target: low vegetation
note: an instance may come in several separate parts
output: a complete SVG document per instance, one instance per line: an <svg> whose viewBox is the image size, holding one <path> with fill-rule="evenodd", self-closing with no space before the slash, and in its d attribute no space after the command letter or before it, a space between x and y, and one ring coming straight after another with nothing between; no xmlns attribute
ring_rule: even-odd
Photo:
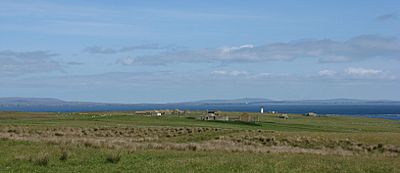
<svg viewBox="0 0 400 173"><path fill-rule="evenodd" d="M43 166L47 166L49 163L49 155L46 153L40 153L34 158L30 160L36 165Z"/></svg>
<svg viewBox="0 0 400 173"><path fill-rule="evenodd" d="M128 171L137 172L186 172L190 169L194 172L400 172L400 166L400 137L400 121L347 117L309 117L291 114L288 119L280 119L279 115L248 113L259 120L256 124L250 123L211 121L202 121L198 119L202 112L193 112L183 115L168 115L160 117L149 117L136 115L132 112L64 113L42 113L0 112L0 172L55 172L124 172ZM229 112L224 112L225 116L237 116L242 113Z"/></svg>
<svg viewBox="0 0 400 173"><path fill-rule="evenodd" d="M120 152L115 152L108 154L106 157L106 162L111 163L115 163L113 164L117 163L121 160L121 156Z"/></svg>
<svg viewBox="0 0 400 173"><path fill-rule="evenodd" d="M64 150L65 151L62 151L61 155L59 159L59 160L64 161L66 161L68 159L69 155L69 153L68 152Z"/></svg>

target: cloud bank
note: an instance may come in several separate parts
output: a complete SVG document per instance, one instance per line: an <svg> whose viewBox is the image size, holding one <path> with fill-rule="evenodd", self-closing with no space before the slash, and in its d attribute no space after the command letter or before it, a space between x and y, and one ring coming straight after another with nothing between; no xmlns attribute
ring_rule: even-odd
<svg viewBox="0 0 400 173"><path fill-rule="evenodd" d="M116 62L123 65L165 65L175 63L241 63L239 62L254 63L272 61L288 61L300 58L313 58L322 63L334 63L356 61L374 58L389 58L400 59L400 40L395 37L384 37L376 35L363 35L343 41L335 41L330 39L314 40L302 40L287 42L266 44L268 45L255 46L250 44L234 47L210 48L206 49L166 52L154 55L146 55L126 58L122 58Z"/></svg>
<svg viewBox="0 0 400 173"><path fill-rule="evenodd" d="M140 50L172 50L176 48L173 46L168 46L157 44L144 44L142 45L129 46L118 48L109 48L98 46L94 46L88 47L84 49L84 52L92 54L114 54L128 52Z"/></svg>
<svg viewBox="0 0 400 173"><path fill-rule="evenodd" d="M336 79L347 80L351 79L352 80L356 79L357 80L396 80L397 78L395 75L388 72L382 70L369 68L355 67L349 67L344 69L342 70L344 71L337 71L325 69L318 72L318 76L322 78Z"/></svg>
<svg viewBox="0 0 400 173"><path fill-rule="evenodd" d="M16 76L31 73L41 73L57 71L62 71L63 67L61 63L52 58L59 54L52 53L47 51L38 51L20 52L8 50L3 50L5 51L0 51L0 76Z"/></svg>
<svg viewBox="0 0 400 173"><path fill-rule="evenodd" d="M326 69L318 71L314 75L298 74L261 72L251 72L243 70L216 70L212 71L208 78L214 77L231 79L238 80L244 79L253 81L256 80L263 80L272 81L270 80L279 81L303 81L301 82L310 81L317 81L321 80L328 81L326 80L335 81L363 80L366 81L377 81L375 80L384 81L397 80L398 78L393 74L387 71L369 68L355 67L348 67L338 71L334 70Z"/></svg>
<svg viewBox="0 0 400 173"><path fill-rule="evenodd" d="M350 67L345 70L346 74L354 76L373 76L381 74L382 72L383 71L374 69L358 68Z"/></svg>
<svg viewBox="0 0 400 173"><path fill-rule="evenodd" d="M395 13L388 13L390 14L386 14L378 16L376 19L380 21L396 20L398 19L398 15Z"/></svg>

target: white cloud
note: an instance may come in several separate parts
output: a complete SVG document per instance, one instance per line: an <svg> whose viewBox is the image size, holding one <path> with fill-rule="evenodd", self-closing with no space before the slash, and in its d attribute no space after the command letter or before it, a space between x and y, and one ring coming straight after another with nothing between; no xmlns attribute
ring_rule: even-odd
<svg viewBox="0 0 400 173"><path fill-rule="evenodd" d="M322 70L318 72L319 76L335 76L337 72L332 70Z"/></svg>
<svg viewBox="0 0 400 173"><path fill-rule="evenodd" d="M243 75L248 75L248 72L246 71L231 71L230 74L234 76Z"/></svg>
<svg viewBox="0 0 400 173"><path fill-rule="evenodd" d="M241 71L235 70L231 71L219 70L215 70L217 71L213 71L213 74L221 75L234 76L246 76L250 74L246 71Z"/></svg>
<svg viewBox="0 0 400 173"><path fill-rule="evenodd" d="M378 74L382 74L382 72L383 71L374 69L358 68L350 67L346 69L345 68L345 73L352 76L366 77L380 75Z"/></svg>
<svg viewBox="0 0 400 173"><path fill-rule="evenodd" d="M221 70L215 70L217 71L213 71L213 74L223 75L227 74L227 71Z"/></svg>
<svg viewBox="0 0 400 173"><path fill-rule="evenodd" d="M118 60L117 59L117 63L124 65L132 65L135 61L135 59L134 58L126 57L127 58L122 58Z"/></svg>
<svg viewBox="0 0 400 173"><path fill-rule="evenodd" d="M228 53L239 50L244 49L249 49L254 48L254 45L250 44L246 44L241 46L235 47L227 47L221 48L222 52L224 53Z"/></svg>
<svg viewBox="0 0 400 173"><path fill-rule="evenodd" d="M96 54L114 54L126 52L141 50L171 50L180 49L176 46L169 45L151 44L143 44L141 45L127 46L119 48L109 48L98 46L93 46L85 48L83 51L87 53Z"/></svg>
<svg viewBox="0 0 400 173"><path fill-rule="evenodd" d="M392 73L377 69L368 68L356 67L349 67L340 71L328 70L322 70L318 72L318 77L321 78L327 79L328 78L334 80L347 80L345 81L352 80L395 80L397 79L396 75L392 74Z"/></svg>
<svg viewBox="0 0 400 173"><path fill-rule="evenodd" d="M211 73L217 76L228 77L239 77L242 79L250 80L259 79L272 79L270 78L278 79L289 78L293 77L292 75L282 74L275 74L264 72L255 73L242 70L230 70L232 71L226 70L216 70Z"/></svg>
<svg viewBox="0 0 400 173"><path fill-rule="evenodd" d="M93 47L88 47L84 49L84 52L95 54L113 54L117 53L117 50L110 48L101 47L97 46L91 46Z"/></svg>
<svg viewBox="0 0 400 173"><path fill-rule="evenodd" d="M270 77L273 75L270 73L263 73L265 72L261 73L255 74L250 77L255 78L261 78L266 77Z"/></svg>

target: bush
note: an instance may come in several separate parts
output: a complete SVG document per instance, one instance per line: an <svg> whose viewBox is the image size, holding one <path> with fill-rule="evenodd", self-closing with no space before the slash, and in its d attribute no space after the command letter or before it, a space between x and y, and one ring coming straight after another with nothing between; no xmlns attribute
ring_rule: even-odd
<svg viewBox="0 0 400 173"><path fill-rule="evenodd" d="M112 163L116 164L117 163L121 160L121 156L120 152L118 152L116 153L108 154L106 157L106 162L108 163Z"/></svg>

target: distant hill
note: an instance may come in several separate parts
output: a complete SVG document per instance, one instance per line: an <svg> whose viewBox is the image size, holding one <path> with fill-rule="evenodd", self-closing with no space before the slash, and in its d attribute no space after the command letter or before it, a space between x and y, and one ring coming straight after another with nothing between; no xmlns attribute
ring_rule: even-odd
<svg viewBox="0 0 400 173"><path fill-rule="evenodd" d="M12 97L7 97L5 98L0 98L0 104L13 105L50 105L63 104L68 103L62 100L51 98L30 98Z"/></svg>
<svg viewBox="0 0 400 173"><path fill-rule="evenodd" d="M177 104L244 104L255 103L272 102L272 100L260 98L242 98L238 99L221 99L207 100L203 100L190 102L174 103Z"/></svg>
<svg viewBox="0 0 400 173"><path fill-rule="evenodd" d="M168 103L162 104L154 104L150 103L144 104L132 104L110 103L86 102L68 101L52 98L34 98L12 97L5 97L0 99L0 105L47 105L51 106L62 105L188 105L211 104L260 104L264 103L269 104L357 104L380 103L399 103L400 105L400 101L384 100L372 100L350 99L338 99L316 100L273 100L261 98L251 98L229 99L222 99L204 100L189 102Z"/></svg>
<svg viewBox="0 0 400 173"><path fill-rule="evenodd" d="M65 101L59 99L49 98L32 98L10 97L5 98L0 98L0 111L43 111L58 112L81 111L96 111L119 110L138 110L161 109L186 109L197 110L214 109L237 110L243 110L243 107L253 107L258 109L261 105L268 107L274 105L303 105L307 106L314 105L389 105L400 105L400 101L380 100L368 100L346 99L313 100L283 100L279 101L260 98L221 99L187 102L158 104L147 103L149 104L128 104L106 103L87 102Z"/></svg>
<svg viewBox="0 0 400 173"><path fill-rule="evenodd" d="M80 106L87 106L106 105L110 105L109 103L105 103L87 102L67 101L62 100L53 98L33 98L13 97L7 97L3 98L0 98L0 106L50 106L75 106L73 105ZM119 105L121 104L117 104L111 103L111 105Z"/></svg>
<svg viewBox="0 0 400 173"><path fill-rule="evenodd" d="M317 105L334 104L332 105L341 104L400 104L400 101L382 100L372 100L350 99L343 99L341 98L337 99L315 100L274 100L259 98L243 98L239 99L234 99L228 100L230 99L223 100L225 99L211 100L205 100L190 102L184 102L179 104L183 104L195 105L214 104L267 104L265 105L272 104L282 104L299 105L308 104L313 105Z"/></svg>

